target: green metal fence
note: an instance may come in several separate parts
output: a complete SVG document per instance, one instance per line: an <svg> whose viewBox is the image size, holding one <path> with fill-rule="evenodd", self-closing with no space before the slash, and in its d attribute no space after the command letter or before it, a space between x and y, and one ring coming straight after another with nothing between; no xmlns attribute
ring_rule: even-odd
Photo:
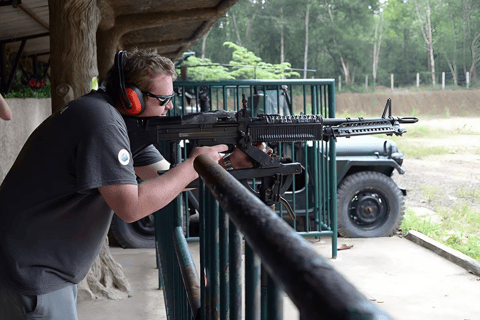
<svg viewBox="0 0 480 320"><path fill-rule="evenodd" d="M241 253L242 233L229 221L228 216L219 206L214 197L201 185L195 192L185 193L165 208L155 214L157 253L160 275L160 285L164 289L166 310L170 319L265 319L281 319L281 294L274 282L262 269L257 255L247 243L245 247L245 309L242 308L241 265ZM308 114L321 114L325 117L335 118L334 80L316 80L254 81L203 82L199 83L178 81L174 83L176 93L174 115L211 110L238 111L241 107L241 96L246 95L253 116L257 113L297 114L301 112ZM290 157L295 162L300 162L306 170L296 178L286 197L297 215L297 219L291 221L280 203L275 212L297 231L296 235L317 237L326 236L332 237L332 258L337 256L335 143L331 138L329 142L281 143L271 146L278 154ZM188 154L188 142L179 145L165 143L162 153L173 162L181 162ZM200 261L200 271L196 270L187 242L199 241ZM190 220L191 213L199 214L198 231L193 235ZM252 180L251 185L255 187L256 182Z"/></svg>
<svg viewBox="0 0 480 320"><path fill-rule="evenodd" d="M237 111L242 107L241 101L243 93L247 97L252 116L262 113L275 113L283 115L304 113L305 114L320 114L325 117L335 118L334 91L334 80L288 80L276 81L254 80L235 80L237 81L201 82L175 81L174 85L177 95L174 101L176 107L170 114L178 115L209 110L218 110ZM333 139L329 142L279 143L273 147L278 155L290 157L295 162L300 162L306 169L302 174L297 176L291 188L285 196L298 217L296 221L288 221L302 236L332 236L332 256L336 257L336 182L335 155L335 143ZM190 234L189 219L186 219L187 241L198 241L197 235ZM286 210L279 204L277 211L281 217L286 216ZM191 193L184 196L185 206L188 206L188 196L192 197ZM187 148L183 148L182 158L187 157Z"/></svg>

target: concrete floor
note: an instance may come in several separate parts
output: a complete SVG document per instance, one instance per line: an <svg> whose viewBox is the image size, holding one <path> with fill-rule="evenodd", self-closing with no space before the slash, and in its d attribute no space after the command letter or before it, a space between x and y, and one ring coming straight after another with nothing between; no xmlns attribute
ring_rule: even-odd
<svg viewBox="0 0 480 320"><path fill-rule="evenodd" d="M339 251L337 259L331 259L331 243L329 238L318 240L308 240L316 251L330 261L336 269L357 287L365 296L391 315L395 319L433 319L437 320L464 319L480 319L480 277L472 275L462 268L440 256L404 238L395 236L388 238L362 239L339 239L339 247L343 244L354 245L351 249ZM158 280L154 249L131 249L111 248L114 257L123 267L131 286L131 297L116 301L106 300L80 302L78 306L79 320L113 320L134 319L151 320L166 319L164 308L162 291L158 289ZM287 297L284 306L284 319L298 319L297 310ZM198 257L198 244L192 242L191 249L194 258Z"/></svg>

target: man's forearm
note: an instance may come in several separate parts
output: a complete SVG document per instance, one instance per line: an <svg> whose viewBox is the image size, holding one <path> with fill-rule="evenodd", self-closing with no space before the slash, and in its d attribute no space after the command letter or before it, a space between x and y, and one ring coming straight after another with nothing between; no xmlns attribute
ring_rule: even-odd
<svg viewBox="0 0 480 320"><path fill-rule="evenodd" d="M138 220L155 212L167 205L179 195L185 188L189 184L199 176L193 168L193 159L187 159L187 160L160 176L144 181L142 184L138 185L138 204L135 216L134 221Z"/></svg>

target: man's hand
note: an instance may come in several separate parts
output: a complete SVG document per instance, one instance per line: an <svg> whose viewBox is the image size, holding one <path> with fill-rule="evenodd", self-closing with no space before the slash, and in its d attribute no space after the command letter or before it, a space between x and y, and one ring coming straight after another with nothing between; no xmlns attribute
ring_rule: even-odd
<svg viewBox="0 0 480 320"><path fill-rule="evenodd" d="M232 167L236 169L245 168L249 168L253 167L253 166L251 158L239 149L238 148L234 150L234 151L230 156L230 161L232 165ZM270 155L274 152L273 151L272 149L267 150L266 145L267 144L261 143L255 143L254 146ZM225 167L225 163L224 163L223 159L218 163Z"/></svg>
<svg viewBox="0 0 480 320"><path fill-rule="evenodd" d="M210 147L198 147L193 150L189 158L194 159L198 156L203 154L207 154L210 158L216 162L218 162L221 158L222 160L222 155L219 153L224 152L228 150L228 146L224 144L220 144L222 145L218 145Z"/></svg>

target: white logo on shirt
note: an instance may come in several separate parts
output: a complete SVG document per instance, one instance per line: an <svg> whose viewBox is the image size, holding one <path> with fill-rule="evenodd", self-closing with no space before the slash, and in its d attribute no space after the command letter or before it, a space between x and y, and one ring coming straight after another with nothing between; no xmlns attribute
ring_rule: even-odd
<svg viewBox="0 0 480 320"><path fill-rule="evenodd" d="M129 164L130 160L130 156L129 152L125 149L121 149L118 154L118 159L120 163L120 164L125 165Z"/></svg>

